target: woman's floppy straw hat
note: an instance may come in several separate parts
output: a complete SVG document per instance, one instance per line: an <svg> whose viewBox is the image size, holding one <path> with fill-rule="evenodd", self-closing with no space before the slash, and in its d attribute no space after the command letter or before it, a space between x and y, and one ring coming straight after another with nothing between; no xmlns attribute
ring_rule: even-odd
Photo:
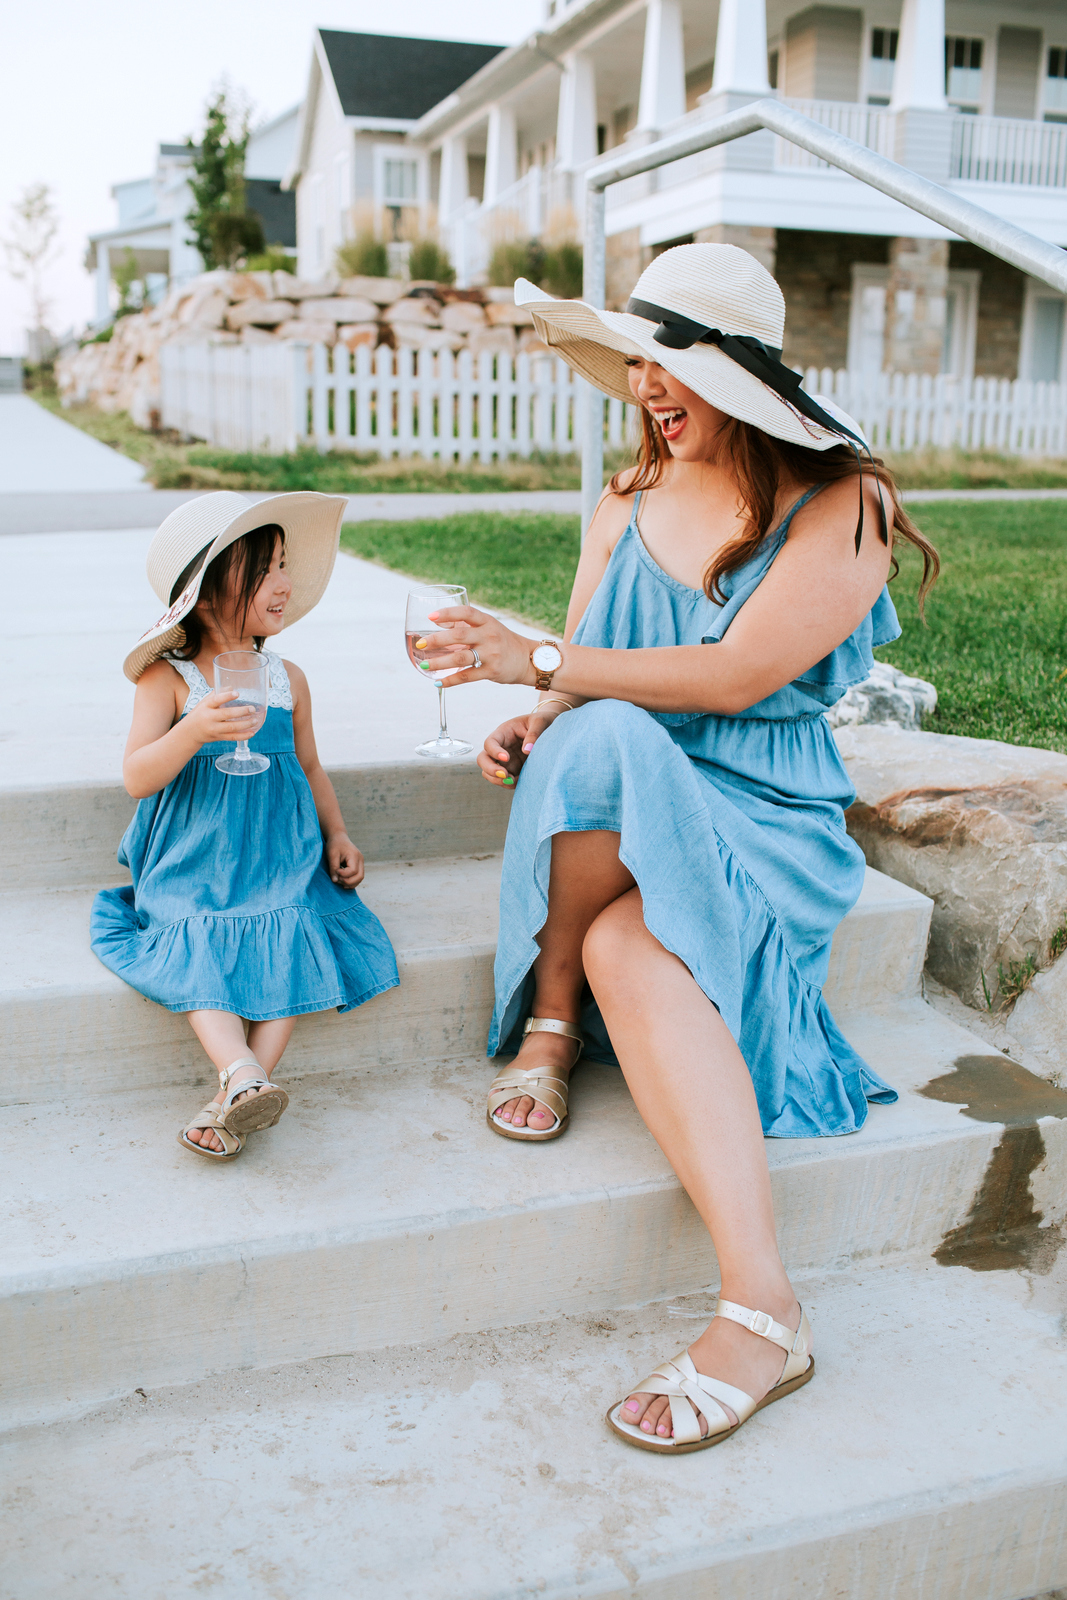
<svg viewBox="0 0 1067 1600"><path fill-rule="evenodd" d="M597 309L580 300L554 300L525 279L515 282L515 301L531 311L538 335L581 376L607 394L633 404L625 358L637 357L656 363L713 406L782 440L821 451L843 443L845 434L862 444L863 436L800 389L801 376L781 363L785 310L783 295L771 274L749 253L731 244L677 245L658 256L639 278L625 312Z"/></svg>
<svg viewBox="0 0 1067 1600"><path fill-rule="evenodd" d="M286 627L314 608L324 592L334 565L347 498L312 492L293 492L253 502L234 492L220 491L201 496L177 508L163 521L152 540L147 559L147 575L155 593L168 609L143 635L124 662L124 674L135 683L152 662L184 643L183 618L196 606L206 568L220 552L243 535L270 523L281 527L285 535L286 569L293 588L284 619ZM180 594L173 596L174 586L190 564L200 556L199 564Z"/></svg>

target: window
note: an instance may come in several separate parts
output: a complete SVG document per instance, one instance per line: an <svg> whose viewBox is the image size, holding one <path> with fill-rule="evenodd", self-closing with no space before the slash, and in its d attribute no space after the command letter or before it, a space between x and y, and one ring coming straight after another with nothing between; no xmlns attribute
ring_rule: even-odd
<svg viewBox="0 0 1067 1600"><path fill-rule="evenodd" d="M383 182L382 204L396 206L418 203L418 163L413 160L398 158L387 158L382 162Z"/></svg>
<svg viewBox="0 0 1067 1600"><path fill-rule="evenodd" d="M340 155L335 160L335 196L336 218L336 237L341 242L346 241L349 231L349 210L351 198L350 187L350 165L347 155Z"/></svg>
<svg viewBox="0 0 1067 1600"><path fill-rule="evenodd" d="M1067 48L1055 47L1048 50L1047 72L1044 87L1045 120L1059 121L1067 119Z"/></svg>
<svg viewBox="0 0 1067 1600"><path fill-rule="evenodd" d="M1065 330L1065 299L1032 280L1028 285L1024 310L1020 356L1020 378L1038 382L1062 382L1064 378Z"/></svg>
<svg viewBox="0 0 1067 1600"><path fill-rule="evenodd" d="M946 98L961 111L975 113L980 109L982 95L982 76L983 40L974 38L947 37L945 42Z"/></svg>
<svg viewBox="0 0 1067 1600"><path fill-rule="evenodd" d="M871 32L871 46L867 74L867 103L874 105L887 105L891 95L898 43L898 29L874 28Z"/></svg>
<svg viewBox="0 0 1067 1600"><path fill-rule="evenodd" d="M887 291L890 268L878 264L853 263L848 352L848 368L855 373L872 376L883 371ZM945 319L940 372L966 381L973 377L977 326L977 313L980 273L972 270L950 270L946 292Z"/></svg>
<svg viewBox="0 0 1067 1600"><path fill-rule="evenodd" d="M768 81L771 88L776 90L778 88L779 68L779 49L774 49L768 53Z"/></svg>

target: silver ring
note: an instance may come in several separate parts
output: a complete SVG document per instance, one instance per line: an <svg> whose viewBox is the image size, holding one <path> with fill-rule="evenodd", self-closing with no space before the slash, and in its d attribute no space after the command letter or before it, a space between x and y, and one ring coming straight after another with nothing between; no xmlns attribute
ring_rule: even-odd
<svg viewBox="0 0 1067 1600"><path fill-rule="evenodd" d="M473 666L478 669L482 668L482 664L477 650L472 647L473 662Z"/></svg>

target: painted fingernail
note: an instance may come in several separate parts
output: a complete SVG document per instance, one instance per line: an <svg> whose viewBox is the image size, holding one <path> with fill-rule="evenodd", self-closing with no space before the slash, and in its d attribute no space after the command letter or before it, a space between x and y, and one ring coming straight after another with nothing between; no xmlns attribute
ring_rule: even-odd
<svg viewBox="0 0 1067 1600"><path fill-rule="evenodd" d="M429 620L437 622L439 618L439 613L427 613Z"/></svg>
<svg viewBox="0 0 1067 1600"><path fill-rule="evenodd" d="M526 742L522 747L523 753L528 753L532 750L533 746L531 742Z"/></svg>
<svg viewBox="0 0 1067 1600"><path fill-rule="evenodd" d="M497 768L495 774L496 777L502 779L508 776L505 769Z"/></svg>
<svg viewBox="0 0 1067 1600"><path fill-rule="evenodd" d="M427 639L421 637L415 641L415 649L424 649L427 644Z"/></svg>
<svg viewBox="0 0 1067 1600"><path fill-rule="evenodd" d="M513 777L507 777L502 781L504 786L513 786L515 781Z"/></svg>

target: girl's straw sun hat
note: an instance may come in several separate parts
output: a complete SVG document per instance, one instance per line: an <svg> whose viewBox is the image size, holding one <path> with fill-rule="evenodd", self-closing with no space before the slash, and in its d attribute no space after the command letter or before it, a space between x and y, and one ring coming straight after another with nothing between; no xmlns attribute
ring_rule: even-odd
<svg viewBox="0 0 1067 1600"><path fill-rule="evenodd" d="M525 279L515 282L515 301L531 310L538 335L581 376L607 394L633 404L625 358L636 357L656 363L713 406L780 439L820 451L850 440L866 444L851 418L836 414L800 389L801 376L781 363L785 310L783 295L771 274L747 252L729 244L697 243L673 247L656 258L639 278L625 312L599 310L580 300L554 300Z"/></svg>
<svg viewBox="0 0 1067 1600"><path fill-rule="evenodd" d="M233 491L220 491L202 495L177 508L163 521L152 540L147 559L147 575L155 593L168 609L143 635L124 662L124 674L135 683L150 664L185 641L181 621L196 605L207 566L222 550L248 532L268 524L280 525L285 535L286 569L293 588L284 619L286 627L303 616L320 600L333 570L347 498L307 491L282 494L253 503ZM185 569L199 556L199 565L181 593L171 599L173 588Z"/></svg>

